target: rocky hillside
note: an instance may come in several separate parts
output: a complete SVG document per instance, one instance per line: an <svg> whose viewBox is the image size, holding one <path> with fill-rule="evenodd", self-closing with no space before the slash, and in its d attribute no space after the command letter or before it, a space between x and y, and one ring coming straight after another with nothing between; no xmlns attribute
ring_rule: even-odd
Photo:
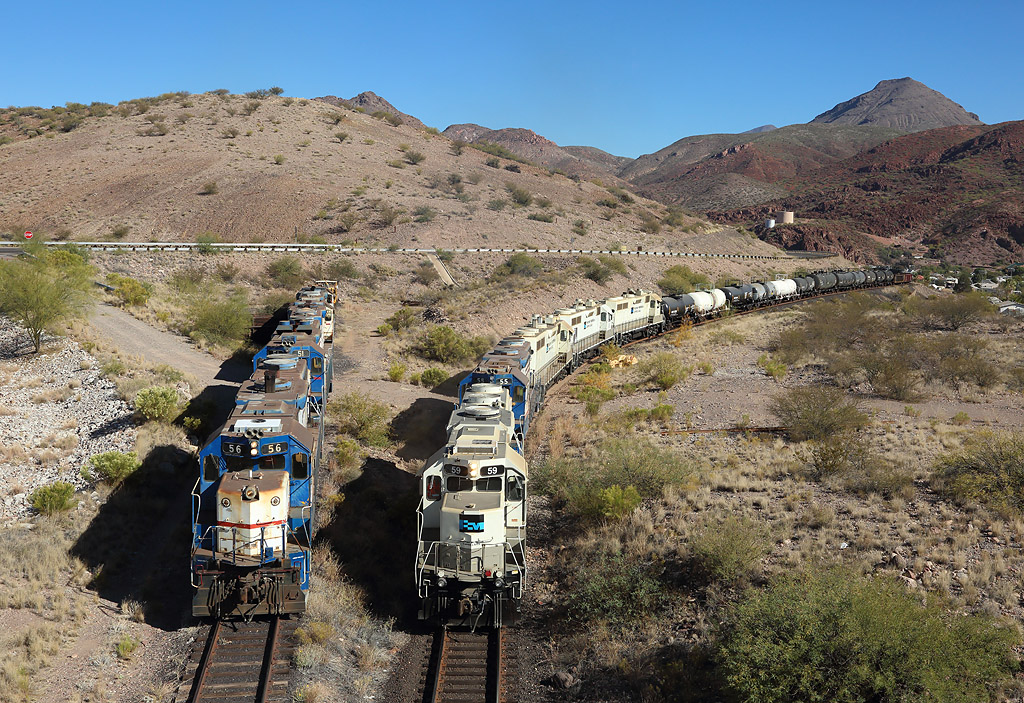
<svg viewBox="0 0 1024 703"><path fill-rule="evenodd" d="M872 90L839 104L816 117L811 123L890 127L906 132L914 132L956 125L977 125L982 124L976 114L968 112L961 106L940 93L913 79L906 77L898 79L880 81Z"/></svg>
<svg viewBox="0 0 1024 703"><path fill-rule="evenodd" d="M651 248L683 248L706 227L695 218L669 213L664 205L608 188L467 148L457 154L452 141L432 131L382 117L322 102L270 95L258 96L179 93L109 105L72 105L62 109L14 108L0 111L0 232L32 230L48 236L70 239L296 241L353 242L378 246L469 246L608 247L623 243ZM777 251L753 238L735 236L736 251Z"/></svg>
<svg viewBox="0 0 1024 703"><path fill-rule="evenodd" d="M337 107L346 107L350 109L372 115L383 113L394 116L402 124L418 128L425 128L424 124L417 118L400 111L387 100L370 91L365 91L349 99L344 99L331 95L317 98L315 99Z"/></svg>
<svg viewBox="0 0 1024 703"><path fill-rule="evenodd" d="M585 178L601 177L614 179L614 173L632 160L626 157L615 156L594 147L574 146L561 147L554 142L528 129L518 128L508 128L493 130L476 124L469 123L451 125L444 130L443 134L455 141L485 145L495 145L520 158L540 166Z"/></svg>
<svg viewBox="0 0 1024 703"><path fill-rule="evenodd" d="M1019 121L990 126L954 126L914 133L894 139L858 155L786 181L787 195L760 207L711 214L726 221L756 224L775 209L787 209L796 211L799 222L766 232L768 240L785 247L830 249L860 260L875 258L879 246L918 249L957 263L981 264L1024 260L1024 122Z"/></svg>
<svg viewBox="0 0 1024 703"><path fill-rule="evenodd" d="M630 182L640 193L664 202L676 203L698 210L736 208L774 198L782 193L778 182L851 156L899 134L897 130L874 127L853 127L842 125L794 125L757 133L703 135L682 139L657 152L640 157L619 171L617 175Z"/></svg>

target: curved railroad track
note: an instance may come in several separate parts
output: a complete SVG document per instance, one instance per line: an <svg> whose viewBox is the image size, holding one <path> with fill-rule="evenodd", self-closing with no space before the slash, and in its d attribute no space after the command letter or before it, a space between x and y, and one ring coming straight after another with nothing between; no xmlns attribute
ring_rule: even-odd
<svg viewBox="0 0 1024 703"><path fill-rule="evenodd" d="M469 631L460 629L439 628L434 637L432 650L426 674L423 701L427 703L509 703L505 689L507 663L504 630Z"/></svg>
<svg viewBox="0 0 1024 703"><path fill-rule="evenodd" d="M275 617L269 619L244 622L215 621L211 626L203 649L194 648L183 677L183 682L191 681L187 698L175 698L185 703L290 703L288 685L290 660L294 649L294 632L298 622Z"/></svg>

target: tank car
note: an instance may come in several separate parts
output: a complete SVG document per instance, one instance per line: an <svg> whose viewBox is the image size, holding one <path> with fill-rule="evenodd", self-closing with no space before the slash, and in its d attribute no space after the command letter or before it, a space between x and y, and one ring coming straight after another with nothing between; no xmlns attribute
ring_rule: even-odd
<svg viewBox="0 0 1024 703"><path fill-rule="evenodd" d="M526 578L525 545L527 522L528 469L515 428L513 400L505 386L476 383L464 389L461 402L448 419L446 444L429 458L417 475L420 496L417 510L418 536L415 577L420 603L419 617L456 625L500 627L509 607L518 608Z"/></svg>

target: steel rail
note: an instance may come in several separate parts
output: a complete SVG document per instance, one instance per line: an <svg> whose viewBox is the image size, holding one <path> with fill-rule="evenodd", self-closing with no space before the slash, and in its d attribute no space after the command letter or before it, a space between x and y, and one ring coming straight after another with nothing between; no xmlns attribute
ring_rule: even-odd
<svg viewBox="0 0 1024 703"><path fill-rule="evenodd" d="M205 683L207 675L210 669L210 665L214 650L216 649L220 634L221 622L222 621L218 620L213 623L205 645L204 650L198 665L196 676L187 699L187 703L197 703L200 694Z"/></svg>

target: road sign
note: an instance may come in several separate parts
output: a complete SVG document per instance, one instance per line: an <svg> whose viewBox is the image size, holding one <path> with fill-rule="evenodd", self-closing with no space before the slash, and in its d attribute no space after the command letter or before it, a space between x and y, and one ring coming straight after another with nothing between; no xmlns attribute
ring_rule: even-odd
<svg viewBox="0 0 1024 703"><path fill-rule="evenodd" d="M23 236L27 239L31 239L33 235L34 234L30 231L26 231Z"/></svg>

